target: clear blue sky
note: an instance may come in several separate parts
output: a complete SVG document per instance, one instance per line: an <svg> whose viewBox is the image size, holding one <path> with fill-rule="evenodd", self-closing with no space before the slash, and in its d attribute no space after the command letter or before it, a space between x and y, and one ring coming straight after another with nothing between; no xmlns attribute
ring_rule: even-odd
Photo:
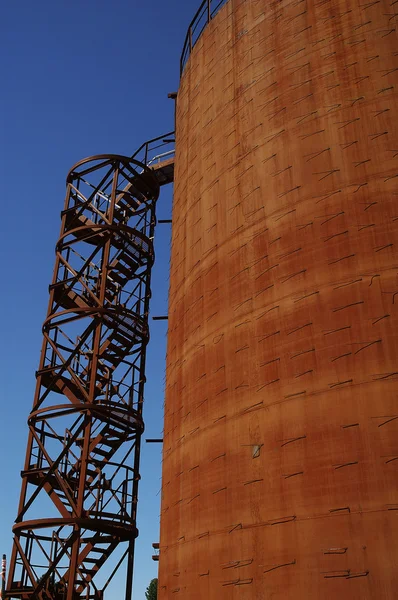
<svg viewBox="0 0 398 600"><path fill-rule="evenodd" d="M131 155L143 141L173 129L174 104L166 95L178 88L180 55L187 27L199 4L199 0L12 0L0 4L1 87L0 102L0 172L2 191L0 226L1 273L0 348L0 552L10 554L12 525L16 514L27 434L26 422L32 403L41 342L41 325L46 313L49 285L54 261L54 246L58 235L65 190L65 177L69 168L79 159L94 154L110 152ZM144 444L141 467L142 477L139 506L139 536L136 555L134 600L144 599L144 591L151 578L157 576L157 565L151 561L151 542L158 541L161 462L161 446ZM148 359L145 416L147 437L161 436L166 323L151 321L151 339ZM167 314L169 225L159 225L156 240L157 259L153 279L152 315ZM169 218L172 189L164 190L158 205L158 218ZM123 580L119 578L109 590L107 598L122 599Z"/></svg>

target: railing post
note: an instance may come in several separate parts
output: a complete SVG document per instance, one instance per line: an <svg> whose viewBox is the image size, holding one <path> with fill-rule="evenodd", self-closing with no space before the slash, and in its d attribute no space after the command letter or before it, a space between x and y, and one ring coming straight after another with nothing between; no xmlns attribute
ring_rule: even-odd
<svg viewBox="0 0 398 600"><path fill-rule="evenodd" d="M192 26L190 26L189 29L189 44L190 54L192 51Z"/></svg>
<svg viewBox="0 0 398 600"><path fill-rule="evenodd" d="M211 17L211 0L207 0L208 18L208 23L210 23Z"/></svg>

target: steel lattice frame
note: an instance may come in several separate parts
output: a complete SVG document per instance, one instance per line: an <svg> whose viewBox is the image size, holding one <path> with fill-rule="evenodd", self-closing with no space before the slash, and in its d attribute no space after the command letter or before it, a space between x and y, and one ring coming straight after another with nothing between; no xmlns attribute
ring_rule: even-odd
<svg viewBox="0 0 398 600"><path fill-rule="evenodd" d="M124 558L127 563L126 599L131 598L134 541L137 535L136 514L139 473L140 440L143 429L142 413L146 346L148 341L148 315L155 220L155 206L160 187L153 173L141 163L119 155L102 155L85 159L73 167L68 176L65 206L62 216L61 234L56 246L56 259L48 311L43 327L43 343L32 412L28 418L29 435L8 581L7 597L23 600L101 600L106 583L99 589L96 575L112 552L123 542L127 545L114 573ZM38 518L45 510L46 518Z"/></svg>

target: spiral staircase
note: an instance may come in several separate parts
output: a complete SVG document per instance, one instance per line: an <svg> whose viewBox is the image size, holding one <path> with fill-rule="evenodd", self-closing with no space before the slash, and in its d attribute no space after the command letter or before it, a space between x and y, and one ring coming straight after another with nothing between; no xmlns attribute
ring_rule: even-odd
<svg viewBox="0 0 398 600"><path fill-rule="evenodd" d="M151 269L154 261L153 240L156 220L155 211L160 186L173 181L174 163L172 151L150 158L152 148L162 146L161 137L143 145L132 158L115 155L99 155L79 162L69 173L60 236L56 246L56 260L47 315L43 327L43 343L32 412L28 418L29 436L11 558L7 597L25 600L102 600L105 589L123 561L127 563L126 598L131 592L131 585L138 495L140 440L144 427L142 415L145 377L145 351L149 339L148 320ZM100 578L101 586L96 584L97 575L110 556L123 542L126 548L108 579ZM45 511L46 518L38 518Z"/></svg>

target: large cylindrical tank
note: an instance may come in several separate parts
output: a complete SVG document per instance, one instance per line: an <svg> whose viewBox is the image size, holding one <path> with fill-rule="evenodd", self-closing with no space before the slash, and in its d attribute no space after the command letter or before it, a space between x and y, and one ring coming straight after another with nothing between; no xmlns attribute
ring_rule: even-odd
<svg viewBox="0 0 398 600"><path fill-rule="evenodd" d="M392 600L398 598L398 235L398 149L397 124L398 56L398 6L388 0L230 0L206 26L183 71L177 102L177 144L170 286L161 522L159 600L306 599Z"/></svg>

